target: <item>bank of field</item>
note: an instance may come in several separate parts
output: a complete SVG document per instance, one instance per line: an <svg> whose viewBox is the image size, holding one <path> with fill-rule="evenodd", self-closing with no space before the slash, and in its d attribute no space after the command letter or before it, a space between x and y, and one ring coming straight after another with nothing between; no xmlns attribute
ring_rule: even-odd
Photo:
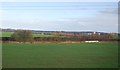
<svg viewBox="0 0 120 70"><path fill-rule="evenodd" d="M117 43L81 43L79 44L3 44L2 48L3 54L3 68L116 68L118 64L118 47Z"/></svg>

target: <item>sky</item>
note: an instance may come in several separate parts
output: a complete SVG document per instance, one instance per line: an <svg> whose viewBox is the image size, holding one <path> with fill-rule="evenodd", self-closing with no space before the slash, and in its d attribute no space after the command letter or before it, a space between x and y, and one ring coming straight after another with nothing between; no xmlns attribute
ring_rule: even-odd
<svg viewBox="0 0 120 70"><path fill-rule="evenodd" d="M118 12L117 14L118 8L118 3L116 2L1 2L0 5L0 10L2 17L1 21L2 23L0 26L2 28L6 28L23 29L41 30L48 31L91 31L108 32L118 32Z"/></svg>
<svg viewBox="0 0 120 70"><path fill-rule="evenodd" d="M0 2L118 2L120 0L0 0Z"/></svg>

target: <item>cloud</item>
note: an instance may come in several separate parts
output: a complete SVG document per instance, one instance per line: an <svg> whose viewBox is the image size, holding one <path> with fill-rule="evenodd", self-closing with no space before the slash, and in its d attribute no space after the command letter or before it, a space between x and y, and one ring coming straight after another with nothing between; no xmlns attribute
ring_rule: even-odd
<svg viewBox="0 0 120 70"><path fill-rule="evenodd" d="M9 28L23 28L32 29L47 30L58 30L62 31L66 30L75 31L87 31L85 30L92 31L98 31L113 32L118 32L118 22L117 13L117 9L107 9L100 11L101 10L96 10L98 11L97 14L89 11L89 9L87 13L86 12L82 12L84 16L82 17L80 17L81 16L75 18L72 16L74 18L70 18L71 16L68 18L67 16L65 19L63 14L62 16L64 17L59 19L59 16L57 21L56 19L54 20L50 20L52 21L45 19L47 20L41 20L38 16L38 19L34 18L34 19L29 18L29 16L25 18L19 19L18 20L14 18L10 19L10 16L7 20L4 16L5 21L4 19L3 22L2 27ZM93 13L91 18L89 15L91 13ZM57 15L56 13L56 16L52 15L52 17L56 17ZM17 14L17 18L19 17ZM45 18L44 15L43 18ZM83 18L85 16L87 17ZM68 14L71 15L73 14ZM13 14L15 14L14 12ZM82 14L80 15L82 16Z"/></svg>
<svg viewBox="0 0 120 70"><path fill-rule="evenodd" d="M118 21L117 14L109 13L107 13L108 12L110 11L107 10L103 10L106 11L106 13L105 13L101 12L98 12L98 14L96 14L96 16L89 18L91 17L81 18L83 17L79 18L64 18L57 20L53 20L51 21L38 19L28 20L25 19L24 21L23 19L17 20L4 20L3 23L3 27L10 28L21 28L32 29L45 30L64 31L97 31L112 32L118 32Z"/></svg>
<svg viewBox="0 0 120 70"><path fill-rule="evenodd" d="M103 12L99 12L99 13L95 15L97 16L90 18L74 18L62 19L64 20L53 22L57 24L58 24L59 27L61 27L61 29L66 30L71 30L84 31L88 30L89 31L97 31L112 32L118 32L118 17L116 16L118 16L116 12L116 10L110 11L112 10L104 10L103 9L104 13Z"/></svg>
<svg viewBox="0 0 120 70"><path fill-rule="evenodd" d="M118 2L120 0L0 0L0 2Z"/></svg>
<svg viewBox="0 0 120 70"><path fill-rule="evenodd" d="M3 14L2 16L3 10L0 10L0 27L2 24L1 25L2 19L2 18Z"/></svg>
<svg viewBox="0 0 120 70"><path fill-rule="evenodd" d="M111 14L118 14L118 9L105 9L107 10L100 11L100 13Z"/></svg>

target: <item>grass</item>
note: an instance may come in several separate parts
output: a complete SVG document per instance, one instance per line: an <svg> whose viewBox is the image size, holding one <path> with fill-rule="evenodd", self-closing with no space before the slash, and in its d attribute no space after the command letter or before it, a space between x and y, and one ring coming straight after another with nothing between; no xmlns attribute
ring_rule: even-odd
<svg viewBox="0 0 120 70"><path fill-rule="evenodd" d="M0 32L0 37L11 37L11 35L15 32ZM37 34L33 34L33 37L56 37L53 35L49 35Z"/></svg>
<svg viewBox="0 0 120 70"><path fill-rule="evenodd" d="M81 43L79 44L3 44L2 48L3 54L3 68L117 68L118 62L118 48L117 43Z"/></svg>
<svg viewBox="0 0 120 70"><path fill-rule="evenodd" d="M10 37L13 33L14 32L0 32L0 37Z"/></svg>

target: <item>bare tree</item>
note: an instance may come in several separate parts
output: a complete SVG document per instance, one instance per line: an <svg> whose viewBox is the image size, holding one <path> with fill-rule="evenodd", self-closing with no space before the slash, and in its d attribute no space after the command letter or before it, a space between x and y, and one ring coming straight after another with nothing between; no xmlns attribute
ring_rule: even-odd
<svg viewBox="0 0 120 70"><path fill-rule="evenodd" d="M32 31L30 30L18 30L12 34L11 37L15 40L19 42L23 42L23 43L27 42L31 42L32 43L33 42L33 38Z"/></svg>

